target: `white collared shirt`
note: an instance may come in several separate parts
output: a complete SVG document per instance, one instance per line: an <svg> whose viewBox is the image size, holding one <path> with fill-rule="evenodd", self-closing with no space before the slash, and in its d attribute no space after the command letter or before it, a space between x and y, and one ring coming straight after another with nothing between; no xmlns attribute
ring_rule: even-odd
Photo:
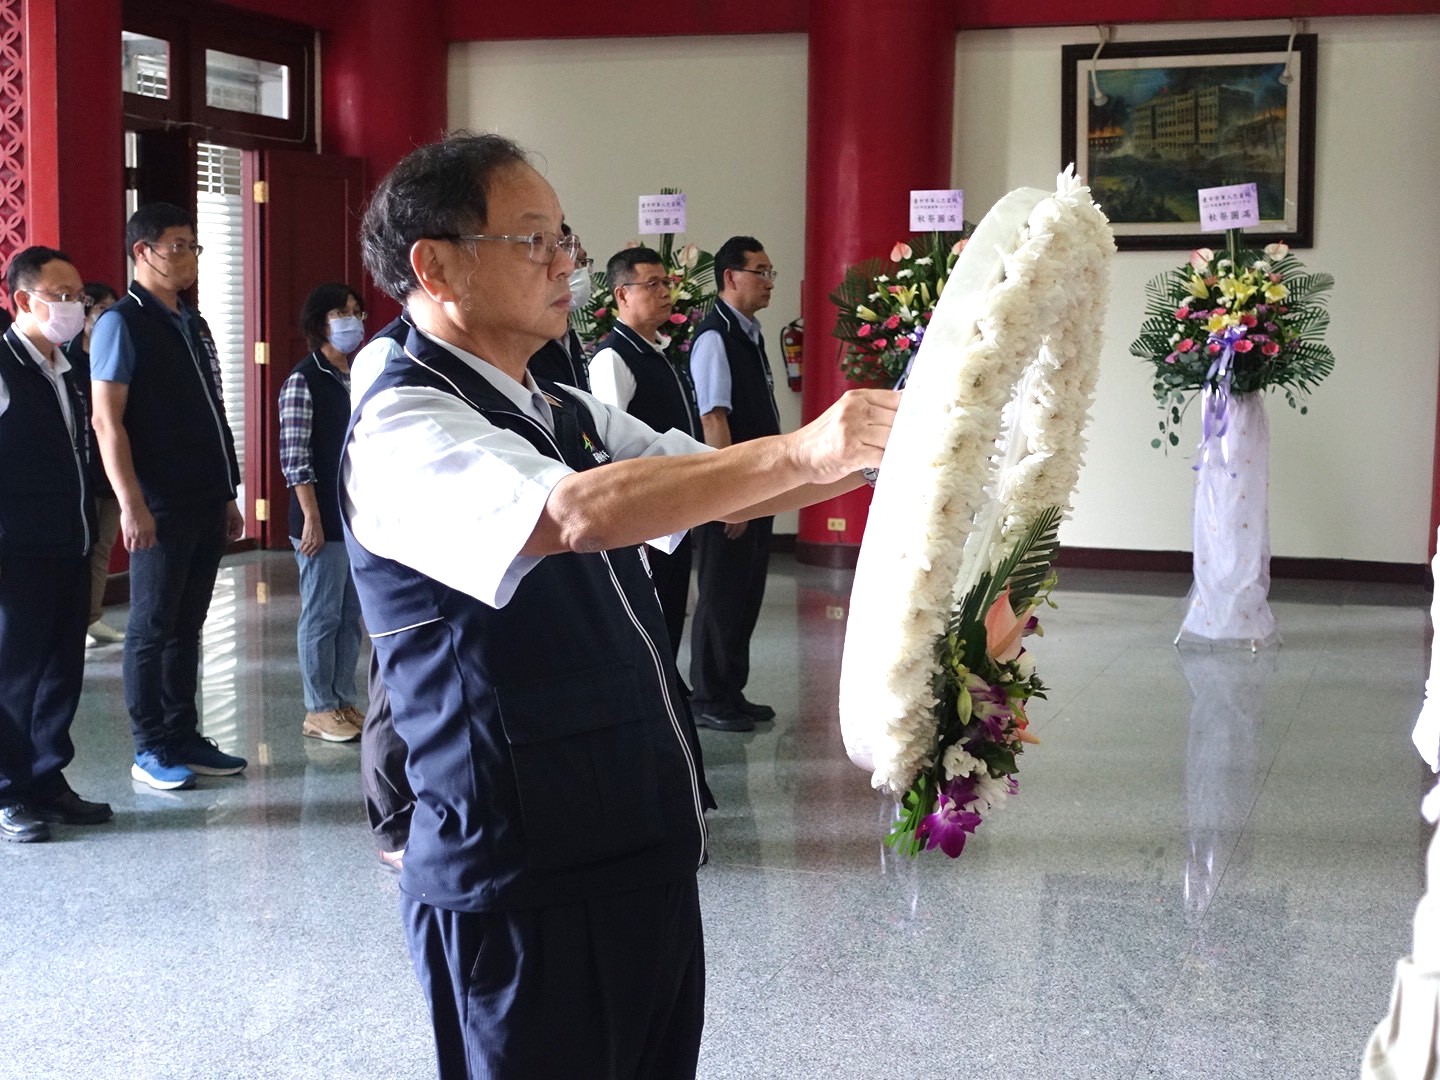
<svg viewBox="0 0 1440 1080"><path fill-rule="evenodd" d="M71 365L59 346L51 346L51 358L46 358L35 346L28 336L17 329L13 335L5 335L10 342L18 338L23 345L29 358L46 376L54 387L72 442L76 434L75 420L69 395L63 375L71 370ZM0 416L7 411L11 398L8 386L0 378Z"/></svg>
<svg viewBox="0 0 1440 1080"><path fill-rule="evenodd" d="M430 387L387 388L372 396L360 411L342 466L343 508L356 539L371 553L394 560L493 607L504 607L524 576L541 558L521 555L554 486L574 470L538 452L525 437L495 425L456 395ZM676 430L658 434L642 422L580 390L570 390L590 412L598 435L615 460L705 452L709 447ZM551 407L527 371L523 385L490 363L429 335L425 335L480 374L522 414L551 431ZM650 541L658 549L673 553L684 532Z"/></svg>

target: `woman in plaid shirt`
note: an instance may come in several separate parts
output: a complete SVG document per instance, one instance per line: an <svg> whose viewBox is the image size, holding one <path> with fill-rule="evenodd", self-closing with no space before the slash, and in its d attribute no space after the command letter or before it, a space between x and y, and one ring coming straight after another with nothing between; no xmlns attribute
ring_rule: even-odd
<svg viewBox="0 0 1440 1080"><path fill-rule="evenodd" d="M339 466L349 414L349 362L363 340L365 312L358 292L344 283L318 285L302 308L300 326L312 350L295 368L282 387L280 396L281 468L290 491L289 532L300 570L301 614L296 633L307 713L302 726L303 735L331 742L349 742L359 737L363 715L357 708L356 669L361 639L360 608L345 548L339 498Z"/></svg>

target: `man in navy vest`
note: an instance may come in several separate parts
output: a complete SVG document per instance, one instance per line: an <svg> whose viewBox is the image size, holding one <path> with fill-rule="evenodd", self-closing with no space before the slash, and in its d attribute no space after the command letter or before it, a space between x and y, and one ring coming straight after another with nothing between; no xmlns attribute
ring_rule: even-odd
<svg viewBox="0 0 1440 1080"><path fill-rule="evenodd" d="M135 743L132 779L158 789L192 788L196 775L236 775L246 767L246 759L226 752L200 733L197 700L201 630L208 612L219 563L227 545L243 533L243 520L235 501L239 472L221 393L218 353L207 326L179 295L196 283L199 249L191 215L168 203L141 206L127 222L126 235L136 275L126 294L97 321L91 340L94 427L110 482L121 505L121 532L130 556L130 612L124 652L125 697Z"/></svg>
<svg viewBox="0 0 1440 1080"><path fill-rule="evenodd" d="M772 707L747 700L743 692L748 681L750 640L759 617L765 590L773 517L768 515L739 523L710 522L696 529L697 601L692 627L690 670L697 724L724 731L749 730L755 722L775 719ZM706 442L717 449L781 433L771 370L757 313L768 305L776 273L760 242L750 236L728 238L715 255L714 269L719 299L698 326L691 352L691 365Z"/></svg>
<svg viewBox="0 0 1440 1080"><path fill-rule="evenodd" d="M660 255L648 247L622 249L607 262L606 277L615 300L618 317L612 332L600 341L590 365L592 390L601 401L628 412L658 432L674 429L701 440L702 429L689 371L670 362L657 336L666 322L673 308L669 281ZM670 556L655 550L647 553L670 639L672 658L678 655L688 600L691 563L691 542L688 534Z"/></svg>
<svg viewBox="0 0 1440 1080"><path fill-rule="evenodd" d="M0 839L17 842L46 841L51 823L96 824L112 817L110 806L81 799L69 786L61 772L75 756L70 734L83 682L85 632L89 611L89 557L96 531L94 499L91 489L86 401L60 345L83 330L87 300L80 275L65 253L37 245L15 254L7 270L7 285L18 316L0 340Z"/></svg>
<svg viewBox="0 0 1440 1080"><path fill-rule="evenodd" d="M342 473L347 543L417 799L399 885L412 960L429 1001L442 1077L694 1077L703 1015L704 964L695 871L706 859L705 809L712 804L655 593L638 548L647 541L672 549L683 531L702 521L742 519L830 497L864 482L857 470L879 463L899 397L888 391L854 391L800 432L714 452L679 430L662 434L588 394L530 376L525 365L538 346L562 333L570 307L566 281L579 247L562 233L557 195L514 143L497 135L464 136L414 150L380 183L361 226L365 265L379 286L406 306L416 328L363 397L352 419Z"/></svg>

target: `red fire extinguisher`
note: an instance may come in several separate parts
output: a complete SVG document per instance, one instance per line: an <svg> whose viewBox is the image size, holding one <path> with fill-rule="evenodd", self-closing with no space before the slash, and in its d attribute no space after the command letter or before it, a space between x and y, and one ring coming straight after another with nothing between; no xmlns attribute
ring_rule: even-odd
<svg viewBox="0 0 1440 1080"><path fill-rule="evenodd" d="M803 318L797 318L784 327L781 334L781 341L789 388L796 393L802 391L803 339L804 335Z"/></svg>

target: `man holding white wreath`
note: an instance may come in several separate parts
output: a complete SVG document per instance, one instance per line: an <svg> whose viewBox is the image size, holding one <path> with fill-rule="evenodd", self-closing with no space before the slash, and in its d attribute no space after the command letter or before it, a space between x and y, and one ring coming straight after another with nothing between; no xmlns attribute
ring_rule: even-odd
<svg viewBox="0 0 1440 1080"><path fill-rule="evenodd" d="M858 470L879 465L899 400L892 391L852 391L802 430L713 451L678 430L662 434L585 392L531 376L526 361L565 330L578 237L562 237L560 199L518 146L499 135L457 135L411 152L378 187L361 227L365 263L376 283L407 308L415 327L357 406L347 438L342 481L347 544L417 799L399 887L413 963L430 1004L442 1080L459 1077L694 1076L703 1017L704 963L695 872L707 857L704 809L713 803L640 544L671 548L686 529L711 520L738 522L830 498L863 482Z"/></svg>

